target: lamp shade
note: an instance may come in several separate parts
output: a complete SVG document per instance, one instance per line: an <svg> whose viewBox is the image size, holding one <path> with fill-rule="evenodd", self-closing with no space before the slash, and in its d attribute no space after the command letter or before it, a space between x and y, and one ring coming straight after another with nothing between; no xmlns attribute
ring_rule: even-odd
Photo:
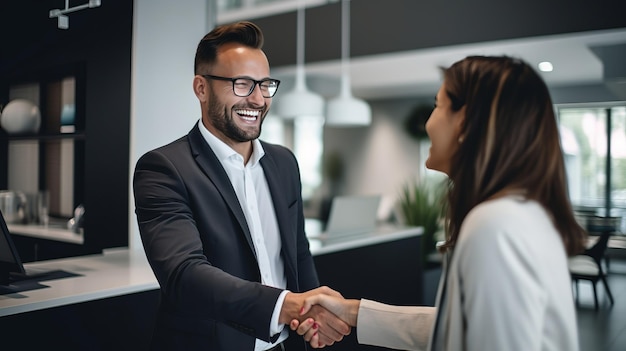
<svg viewBox="0 0 626 351"><path fill-rule="evenodd" d="M319 95L309 91L304 83L304 78L296 76L295 88L281 95L275 101L276 106L275 107L276 114L283 118L292 119L298 116L323 116L325 105L324 99Z"/></svg>
<svg viewBox="0 0 626 351"><path fill-rule="evenodd" d="M349 96L341 96L328 101L327 108L326 125L331 126L368 126L371 122L371 110L369 105L365 101Z"/></svg>
<svg viewBox="0 0 626 351"><path fill-rule="evenodd" d="M304 23L305 19L304 12L303 0L299 0L299 4L297 14L297 62L295 80L295 84L293 90L279 96L276 100L275 110L277 115L283 118L290 119L300 116L323 116L325 103L323 97L308 90L306 86L304 63L304 47L305 49Z"/></svg>
<svg viewBox="0 0 626 351"><path fill-rule="evenodd" d="M339 96L328 101L326 115L326 126L342 126L346 127L355 126L365 126L371 124L371 107L364 101L353 97L350 87L350 78L347 73L344 72L341 83L341 91Z"/></svg>
<svg viewBox="0 0 626 351"><path fill-rule="evenodd" d="M342 5L342 70L341 89L339 97L333 99L328 102L326 119L326 125L331 126L365 126L370 124L371 120L371 110L369 106L365 101L354 98L351 92L351 88L349 68L349 0L343 0Z"/></svg>

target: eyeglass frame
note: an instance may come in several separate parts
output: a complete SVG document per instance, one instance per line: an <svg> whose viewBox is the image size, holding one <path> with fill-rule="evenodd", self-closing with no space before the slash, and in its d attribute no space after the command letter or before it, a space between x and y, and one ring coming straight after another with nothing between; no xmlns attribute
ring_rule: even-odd
<svg viewBox="0 0 626 351"><path fill-rule="evenodd" d="M265 78L260 80L256 80L248 77L234 77L236 78L225 77L207 74L200 75L206 79L211 79L225 81L230 81L232 84L232 90L234 94L239 97L246 97L250 96L253 92L257 85L261 88L261 83L271 81L276 82L276 89L271 96L267 96L263 95L264 98L273 98L278 90L281 81L277 79L271 78ZM236 93L235 88L235 82L240 79L251 81L254 83L251 87L249 91L246 95L240 95ZM261 89L261 93L264 94L263 89Z"/></svg>

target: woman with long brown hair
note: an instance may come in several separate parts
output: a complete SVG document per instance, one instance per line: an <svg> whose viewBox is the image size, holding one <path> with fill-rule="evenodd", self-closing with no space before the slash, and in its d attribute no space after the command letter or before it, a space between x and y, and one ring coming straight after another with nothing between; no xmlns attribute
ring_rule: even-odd
<svg viewBox="0 0 626 351"><path fill-rule="evenodd" d="M557 123L548 89L539 75L526 62L508 57L470 56L443 70L443 83L436 97L435 107L425 127L432 142L426 167L448 174L448 193L446 207L446 240L440 248L444 255L444 267L435 307L392 306L364 299L345 299L315 295L306 301L303 312L315 304L322 304L357 329L358 343L408 350L578 350L577 324L566 257L583 251L586 233L575 220L567 191L566 176ZM314 347L323 347L317 338L315 320L306 320L300 325L291 323Z"/></svg>

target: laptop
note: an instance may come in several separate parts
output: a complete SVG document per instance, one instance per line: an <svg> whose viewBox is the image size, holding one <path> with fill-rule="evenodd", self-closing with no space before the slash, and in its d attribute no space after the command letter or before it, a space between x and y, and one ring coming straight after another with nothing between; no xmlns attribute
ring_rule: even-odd
<svg viewBox="0 0 626 351"><path fill-rule="evenodd" d="M9 283L15 281L41 277L45 276L56 271L39 268L32 268L26 269L23 264L18 252L15 246L2 212L0 212L0 285Z"/></svg>
<svg viewBox="0 0 626 351"><path fill-rule="evenodd" d="M357 234L369 232L375 230L377 226L378 209L381 201L381 195L356 195L354 196L338 196L333 198L327 224L323 234L329 237Z"/></svg>

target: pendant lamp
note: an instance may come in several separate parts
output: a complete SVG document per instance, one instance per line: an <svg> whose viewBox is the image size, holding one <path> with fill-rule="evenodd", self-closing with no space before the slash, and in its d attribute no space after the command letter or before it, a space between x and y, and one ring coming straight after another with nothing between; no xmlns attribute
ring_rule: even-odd
<svg viewBox="0 0 626 351"><path fill-rule="evenodd" d="M307 89L305 78L304 60L305 38L304 32L305 26L304 6L303 5L304 0L299 0L297 12L297 63L294 89L284 94L280 94L276 102L276 114L286 119L291 119L301 116L323 116L324 112L324 99L319 95L312 92Z"/></svg>
<svg viewBox="0 0 626 351"><path fill-rule="evenodd" d="M342 71L340 95L328 102L327 108L326 125L331 126L365 126L371 124L371 111L370 107L365 101L354 98L351 92L351 87L349 67L349 50L350 22L349 24L350 13L349 0L342 0L342 58L341 65Z"/></svg>

